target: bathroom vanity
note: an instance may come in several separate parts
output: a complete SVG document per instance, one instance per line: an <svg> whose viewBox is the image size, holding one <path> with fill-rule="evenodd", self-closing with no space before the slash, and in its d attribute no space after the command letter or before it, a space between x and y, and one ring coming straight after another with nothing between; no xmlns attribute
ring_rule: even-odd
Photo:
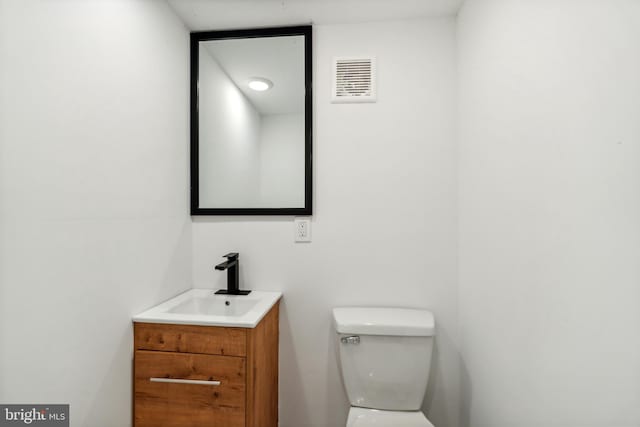
<svg viewBox="0 0 640 427"><path fill-rule="evenodd" d="M211 290L192 290L134 317L134 427L276 427L278 423L278 375L279 301L281 294L277 292L254 292L248 296L215 296Z"/></svg>

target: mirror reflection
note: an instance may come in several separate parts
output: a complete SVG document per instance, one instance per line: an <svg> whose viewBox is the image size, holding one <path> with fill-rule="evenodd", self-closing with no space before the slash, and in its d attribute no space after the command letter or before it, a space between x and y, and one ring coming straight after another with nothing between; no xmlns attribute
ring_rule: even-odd
<svg viewBox="0 0 640 427"><path fill-rule="evenodd" d="M197 161L197 206L193 206L194 195L192 193L192 214L253 214L310 214L310 140L310 121L306 120L307 92L309 88L307 82L305 48L305 34L292 35L210 38L198 41L197 122L197 150L197 159L192 159L192 170Z"/></svg>

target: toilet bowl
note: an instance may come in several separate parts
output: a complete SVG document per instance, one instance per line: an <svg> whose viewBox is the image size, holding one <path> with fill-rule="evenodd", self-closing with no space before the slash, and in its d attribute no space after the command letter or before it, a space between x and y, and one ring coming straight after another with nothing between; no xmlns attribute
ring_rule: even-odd
<svg viewBox="0 0 640 427"><path fill-rule="evenodd" d="M355 407L351 407L347 422L346 427L412 427L434 427L421 411L388 411Z"/></svg>
<svg viewBox="0 0 640 427"><path fill-rule="evenodd" d="M338 358L344 386L351 405L346 427L434 427L420 410L426 390L430 370L435 324L433 314L427 310L391 308L340 307L333 310Z"/></svg>

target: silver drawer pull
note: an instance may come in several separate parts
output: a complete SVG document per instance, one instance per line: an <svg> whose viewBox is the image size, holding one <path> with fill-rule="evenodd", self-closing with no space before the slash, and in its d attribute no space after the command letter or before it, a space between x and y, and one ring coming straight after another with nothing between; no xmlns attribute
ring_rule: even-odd
<svg viewBox="0 0 640 427"><path fill-rule="evenodd" d="M221 385L221 381L217 381L195 380L181 379L161 378L151 377L150 380L151 382L168 383L184 384L199 385L217 386Z"/></svg>
<svg viewBox="0 0 640 427"><path fill-rule="evenodd" d="M344 344L360 344L360 336L350 336L346 337L341 337L341 342Z"/></svg>

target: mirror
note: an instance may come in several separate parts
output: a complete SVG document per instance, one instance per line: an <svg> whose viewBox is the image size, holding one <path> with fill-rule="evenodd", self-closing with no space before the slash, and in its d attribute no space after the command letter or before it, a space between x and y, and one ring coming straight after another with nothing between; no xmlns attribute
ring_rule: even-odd
<svg viewBox="0 0 640 427"><path fill-rule="evenodd" d="M312 215L311 151L312 122L311 81L311 26L198 32L191 33L191 215Z"/></svg>

